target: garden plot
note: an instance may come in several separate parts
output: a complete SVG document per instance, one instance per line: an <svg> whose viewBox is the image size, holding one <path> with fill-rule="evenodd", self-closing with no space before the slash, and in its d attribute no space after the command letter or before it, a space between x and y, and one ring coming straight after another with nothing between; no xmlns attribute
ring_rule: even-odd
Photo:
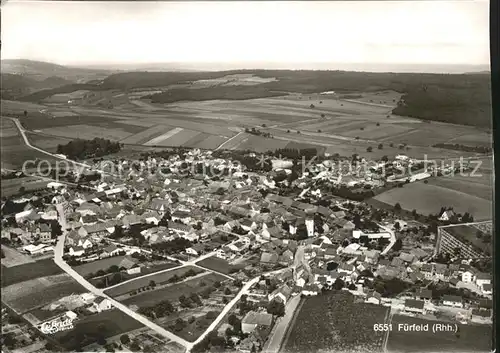
<svg viewBox="0 0 500 353"><path fill-rule="evenodd" d="M393 124L385 124L383 123L378 126L372 122L368 122L365 126L363 130L354 130L342 132L342 135L351 137L355 137L357 136L363 139L383 139L388 137L407 132L411 130L410 128Z"/></svg>
<svg viewBox="0 0 500 353"><path fill-rule="evenodd" d="M227 138L213 135L208 135L210 136L205 139L197 143L192 146L191 147L203 149L215 149L226 141L227 141Z"/></svg>

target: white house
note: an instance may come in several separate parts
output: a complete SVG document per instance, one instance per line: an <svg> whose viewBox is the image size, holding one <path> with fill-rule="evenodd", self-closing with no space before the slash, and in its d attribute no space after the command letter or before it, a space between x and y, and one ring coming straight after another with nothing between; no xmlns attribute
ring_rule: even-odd
<svg viewBox="0 0 500 353"><path fill-rule="evenodd" d="M382 304L381 303L382 298L379 292L374 291L369 294L368 294L366 299L365 302L374 304L378 305Z"/></svg>
<svg viewBox="0 0 500 353"><path fill-rule="evenodd" d="M320 289L318 285L314 284L308 284L304 286L301 292L303 295L307 296L311 296L318 295L318 294L320 291Z"/></svg>
<svg viewBox="0 0 500 353"><path fill-rule="evenodd" d="M92 304L92 311L100 312L112 309L112 308L113 307L111 302L109 299L102 297L98 297Z"/></svg>
<svg viewBox="0 0 500 353"><path fill-rule="evenodd" d="M473 283L475 280L475 276L476 278L475 272L472 270L470 269L465 271L461 274L461 278L462 282L467 283Z"/></svg>
<svg viewBox="0 0 500 353"><path fill-rule="evenodd" d="M70 247L69 251L69 255L77 257L84 255L85 251L86 250L82 247L80 246L76 246L74 247Z"/></svg>

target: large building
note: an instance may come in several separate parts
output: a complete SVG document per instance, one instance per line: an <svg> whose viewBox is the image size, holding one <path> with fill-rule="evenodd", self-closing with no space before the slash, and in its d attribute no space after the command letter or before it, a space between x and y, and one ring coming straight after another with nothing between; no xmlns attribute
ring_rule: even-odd
<svg viewBox="0 0 500 353"><path fill-rule="evenodd" d="M452 256L459 256L463 258L477 258L490 257L492 252L492 221L487 221L485 222L481 222L453 225L442 226L438 228L438 234L436 246L436 252L446 254L446 253Z"/></svg>

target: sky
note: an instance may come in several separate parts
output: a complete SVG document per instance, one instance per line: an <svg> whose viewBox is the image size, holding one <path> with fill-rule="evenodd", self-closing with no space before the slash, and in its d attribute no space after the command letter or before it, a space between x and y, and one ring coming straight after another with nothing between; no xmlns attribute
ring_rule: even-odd
<svg viewBox="0 0 500 353"><path fill-rule="evenodd" d="M306 63L351 64L489 65L489 0L427 1L364 1L242 2L51 2L45 1L35 2L11 0L1 8L2 32L2 59L27 59L45 61L66 65L133 64L178 62L191 64L212 62L221 64L250 63L271 63L292 66Z"/></svg>

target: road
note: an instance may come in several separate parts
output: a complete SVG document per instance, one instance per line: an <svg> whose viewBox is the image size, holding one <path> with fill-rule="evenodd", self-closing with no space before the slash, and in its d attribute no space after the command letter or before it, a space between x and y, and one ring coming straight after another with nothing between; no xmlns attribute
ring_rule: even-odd
<svg viewBox="0 0 500 353"><path fill-rule="evenodd" d="M389 233L390 233L391 237L390 238L390 242L387 246L381 253L381 255L383 255L387 254L394 245L397 239L396 240L395 232L386 227L381 225L382 224L376 224L385 231Z"/></svg>
<svg viewBox="0 0 500 353"><path fill-rule="evenodd" d="M267 353L277 353L279 352L287 331L287 329L291 323L295 312L299 305L301 299L301 295L296 295L287 303L284 317L279 318L272 331L269 338L264 346L262 352Z"/></svg>
<svg viewBox="0 0 500 353"><path fill-rule="evenodd" d="M219 315L205 331L196 341L192 343L191 347L188 348L187 352L190 352L193 346L199 343L211 332L217 327L222 320L232 308L241 298L242 295L247 294L249 289L255 284L259 281L262 275L266 276L267 275L281 272L286 269L281 269L279 270L271 271L258 276L250 280L246 283L244 285L235 297L227 304Z"/></svg>
<svg viewBox="0 0 500 353"><path fill-rule="evenodd" d="M128 307L108 296L102 290L95 287L82 277L63 260L64 244L67 231L67 225L64 213L61 204L55 206L58 210L60 223L63 230L63 234L59 238L54 250L54 261L59 267L90 292L98 296L107 298L111 302L113 306L127 315L133 318L162 336L178 343L185 347L190 348L191 344L187 341L175 335L128 308Z"/></svg>
<svg viewBox="0 0 500 353"><path fill-rule="evenodd" d="M244 133L242 132L237 133L235 136L234 136L230 138L217 147L214 151L216 151L220 149L225 145L242 134Z"/></svg>
<svg viewBox="0 0 500 353"><path fill-rule="evenodd" d="M30 148L47 155L53 157L51 158L62 160L71 163L76 166L78 166L99 172L105 175L118 177L122 176L103 171L86 164L69 159L63 158L59 156L32 145L28 139L26 134L26 130L21 124L18 118L5 117L13 121L21 135L23 139L25 144ZM81 169L79 172L81 173Z"/></svg>
<svg viewBox="0 0 500 353"><path fill-rule="evenodd" d="M386 353L387 351L387 345L390 334L390 331L386 331L388 332L384 335L383 346L382 344L383 352ZM390 325L392 322L393 313L392 312L392 308L389 308L388 315L388 317L385 323Z"/></svg>

